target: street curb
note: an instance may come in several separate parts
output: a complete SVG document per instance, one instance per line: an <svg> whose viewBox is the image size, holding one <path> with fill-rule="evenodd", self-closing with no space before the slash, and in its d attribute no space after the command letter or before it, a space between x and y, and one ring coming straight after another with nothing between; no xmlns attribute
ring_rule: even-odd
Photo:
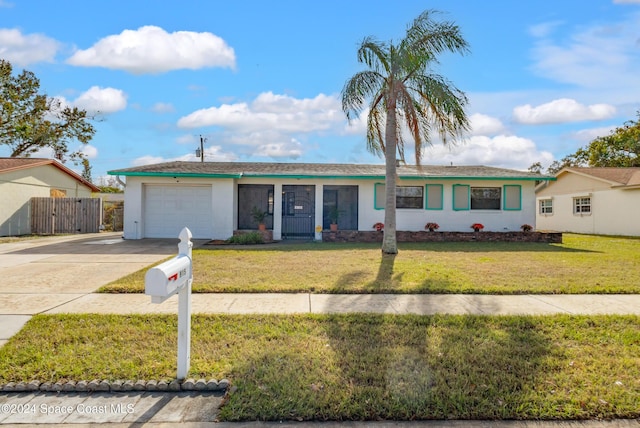
<svg viewBox="0 0 640 428"><path fill-rule="evenodd" d="M225 391L229 388L230 382L226 379L218 380L194 379L190 378L183 381L175 380L170 381L162 380L158 381L154 380L144 381L146 380L119 380L111 381L103 380L59 381L54 383L50 382L41 382L37 380L26 382L9 382L0 386L1 392L71 392L126 392L130 391L151 392L157 391L168 392L195 391Z"/></svg>

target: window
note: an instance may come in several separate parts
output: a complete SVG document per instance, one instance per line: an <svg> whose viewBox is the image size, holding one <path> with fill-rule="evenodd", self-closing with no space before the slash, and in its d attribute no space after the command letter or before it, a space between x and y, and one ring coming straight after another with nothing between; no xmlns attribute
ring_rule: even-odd
<svg viewBox="0 0 640 428"><path fill-rule="evenodd" d="M466 185L453 185L453 210L458 211L465 210L469 210L469 196L470 186Z"/></svg>
<svg viewBox="0 0 640 428"><path fill-rule="evenodd" d="M584 197L582 198L574 198L574 214L590 214L591 212L591 198L589 197Z"/></svg>
<svg viewBox="0 0 640 428"><path fill-rule="evenodd" d="M402 186L396 186L396 208L422 209L424 206L424 187ZM386 191L386 186L382 183L376 183L374 191L375 195L374 209L385 209Z"/></svg>
<svg viewBox="0 0 640 428"><path fill-rule="evenodd" d="M374 188L374 209L381 210L385 208L385 191L386 187L384 183L375 183Z"/></svg>
<svg viewBox="0 0 640 428"><path fill-rule="evenodd" d="M471 210L501 210L501 188L487 187L478 187L476 188L471 188Z"/></svg>
<svg viewBox="0 0 640 428"><path fill-rule="evenodd" d="M425 201L426 203L425 208L428 210L443 210L443 185L439 184L427 184L426 187L426 197Z"/></svg>
<svg viewBox="0 0 640 428"><path fill-rule="evenodd" d="M504 202L503 209L506 211L517 211L521 210L521 185L504 185Z"/></svg>
<svg viewBox="0 0 640 428"><path fill-rule="evenodd" d="M398 186L396 189L396 208L422 209L424 205L423 204L423 193L424 189L421 187Z"/></svg>
<svg viewBox="0 0 640 428"><path fill-rule="evenodd" d="M543 215L549 215L553 214L553 203L552 199L541 199L543 200L539 200L539 213Z"/></svg>

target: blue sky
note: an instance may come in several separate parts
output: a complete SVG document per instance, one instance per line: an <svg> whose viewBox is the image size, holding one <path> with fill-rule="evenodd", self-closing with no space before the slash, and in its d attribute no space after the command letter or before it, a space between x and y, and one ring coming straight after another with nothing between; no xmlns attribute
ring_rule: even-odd
<svg viewBox="0 0 640 428"><path fill-rule="evenodd" d="M258 2L176 1L88 1L0 0L0 57L13 63L14 71L32 70L40 80L42 92L99 115L94 139L83 149L92 162L94 182L110 170L171 160L199 160L194 156L201 136L205 138L205 161L384 163L365 151L364 121L347 122L340 105L340 91L350 76L364 68L356 60L356 48L366 35L383 40L400 40L408 24L426 8L444 11L442 18L456 22L472 48L469 56L443 55L436 70L469 96L468 114L474 129L456 147L446 148L434 137L434 147L425 151L422 164L484 165L524 169L538 160L545 166L632 119L640 108L640 0L545 0L521 2L511 0L395 1ZM0 157L10 153L0 148Z"/></svg>

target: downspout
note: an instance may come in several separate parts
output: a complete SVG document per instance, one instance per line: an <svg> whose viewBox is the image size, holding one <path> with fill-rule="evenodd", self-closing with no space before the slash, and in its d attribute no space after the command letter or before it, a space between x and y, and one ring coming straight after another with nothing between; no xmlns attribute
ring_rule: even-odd
<svg viewBox="0 0 640 428"><path fill-rule="evenodd" d="M116 179L119 184L122 185L123 188L126 188L126 182L123 182L120 177L121 176L116 176Z"/></svg>

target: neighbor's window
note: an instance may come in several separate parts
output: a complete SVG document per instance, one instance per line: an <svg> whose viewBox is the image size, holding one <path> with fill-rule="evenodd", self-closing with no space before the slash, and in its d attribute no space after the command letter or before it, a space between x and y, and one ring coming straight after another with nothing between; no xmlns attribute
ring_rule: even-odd
<svg viewBox="0 0 640 428"><path fill-rule="evenodd" d="M574 198L574 214L590 214L591 212L591 198L589 197L585 197L583 198Z"/></svg>
<svg viewBox="0 0 640 428"><path fill-rule="evenodd" d="M539 200L539 213L542 214L553 214L553 203L552 199L541 199L543 200Z"/></svg>
<svg viewBox="0 0 640 428"><path fill-rule="evenodd" d="M497 187L471 187L471 210L501 210L501 188Z"/></svg>
<svg viewBox="0 0 640 428"><path fill-rule="evenodd" d="M398 186L396 189L396 208L402 208L423 209L423 199L424 191L423 187L403 186Z"/></svg>

